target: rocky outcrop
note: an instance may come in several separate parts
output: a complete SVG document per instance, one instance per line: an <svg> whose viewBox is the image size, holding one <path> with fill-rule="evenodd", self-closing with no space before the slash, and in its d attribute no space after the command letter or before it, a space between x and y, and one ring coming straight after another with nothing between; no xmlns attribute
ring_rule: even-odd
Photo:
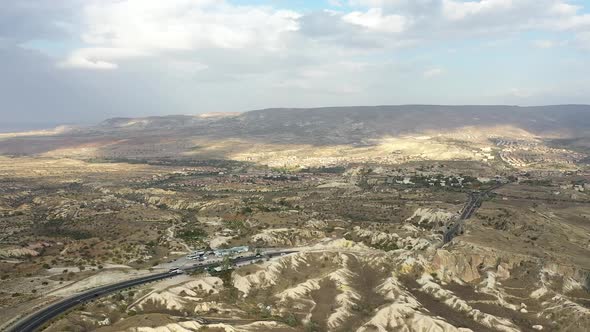
<svg viewBox="0 0 590 332"><path fill-rule="evenodd" d="M398 248L403 249L424 250L432 245L432 240L421 237L407 236L403 237L395 233L389 233L365 229L355 226L352 233L363 242L372 247L379 248ZM407 233L405 230L403 233Z"/></svg>
<svg viewBox="0 0 590 332"><path fill-rule="evenodd" d="M13 249L0 249L0 257L5 258L12 258L31 257L35 257L39 255L39 252L36 251L28 248L15 248Z"/></svg>
<svg viewBox="0 0 590 332"><path fill-rule="evenodd" d="M533 261L533 258L523 255L516 255L512 253L500 251L495 249L475 246L461 243L458 243L452 250L442 249L437 249L431 259L431 268L444 280L452 280L468 283L480 279L484 271L493 271L499 279L506 279L510 277L510 270L515 266L526 261Z"/></svg>
<svg viewBox="0 0 590 332"><path fill-rule="evenodd" d="M448 211L436 209L424 208L418 208L411 217L407 218L406 221L410 222L418 226L428 226L428 228L438 227L443 225L447 223L450 219L454 217L456 214Z"/></svg>
<svg viewBox="0 0 590 332"><path fill-rule="evenodd" d="M588 326L590 326L590 309L572 301L566 297L558 294L550 298L549 300L542 302L543 309L540 315L548 319L557 321L557 322L561 327L563 331L570 331L577 332L588 331Z"/></svg>
<svg viewBox="0 0 590 332"><path fill-rule="evenodd" d="M517 326L513 324L509 318L498 317L473 308L468 303L451 292L442 288L440 285L434 282L431 276L427 275L424 275L416 281L421 285L421 290L431 295L456 311L463 313L470 317L475 321L489 328L504 332L520 332L520 330Z"/></svg>
<svg viewBox="0 0 590 332"><path fill-rule="evenodd" d="M251 237L250 242L258 245L269 246L297 246L307 244L313 241L316 241L325 237L325 233L321 231L310 229L280 228L282 229L270 229L264 230L260 233L256 234Z"/></svg>
<svg viewBox="0 0 590 332"><path fill-rule="evenodd" d="M164 308L168 310L186 310L189 303L201 301L204 295L217 294L223 286L223 281L216 277L204 277L198 279L190 280L177 285L160 290L153 291L143 298L137 303L137 307L141 309L150 305Z"/></svg>

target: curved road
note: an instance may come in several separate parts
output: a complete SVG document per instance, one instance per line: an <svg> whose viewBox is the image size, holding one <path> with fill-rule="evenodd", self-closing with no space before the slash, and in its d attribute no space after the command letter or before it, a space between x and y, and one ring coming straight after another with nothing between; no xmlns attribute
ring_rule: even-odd
<svg viewBox="0 0 590 332"><path fill-rule="evenodd" d="M52 319L83 303L102 297L120 290L180 275L178 272L172 272L160 273L118 283L95 288L50 305L31 315L21 320L7 330L13 332L34 332ZM276 252L269 252L262 255L264 256L249 256L236 258L231 262L234 264L257 260L265 258L271 258L275 256L290 254L297 251L280 251ZM191 272L199 269L221 265L218 262L200 265L194 265L190 267L181 269L185 272Z"/></svg>

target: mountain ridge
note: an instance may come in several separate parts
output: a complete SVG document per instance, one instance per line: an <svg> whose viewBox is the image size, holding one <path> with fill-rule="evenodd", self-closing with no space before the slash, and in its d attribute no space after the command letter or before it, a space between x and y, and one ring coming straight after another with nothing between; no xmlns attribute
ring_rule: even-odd
<svg viewBox="0 0 590 332"><path fill-rule="evenodd" d="M111 118L93 126L76 128L43 136L32 134L13 136L0 140L0 154L17 155L76 150L84 156L144 156L178 158L213 158L207 151L218 151L214 157L232 158L242 150L258 146L266 152L269 144L280 150L283 146L298 147L309 146L318 147L341 146L376 146L385 139L424 136L435 137L444 136L447 140L458 140L464 145L474 144L477 139L480 143L493 144L496 139L518 141L523 139L558 147L567 145L579 151L587 151L590 146L590 105L572 105L531 106L465 105L461 106L429 105L410 105L308 108L272 108L239 113L204 115L175 115L134 118Z"/></svg>
<svg viewBox="0 0 590 332"><path fill-rule="evenodd" d="M308 139L310 134L317 136L336 134L350 135L354 132L372 137L457 129L473 126L478 127L513 126L536 135L556 137L576 137L590 135L590 105L564 105L534 106L484 105L464 105L460 106L442 105L399 105L299 108L269 108L222 116L207 117L186 115L155 116L138 118L118 118L106 120L92 128L100 131L104 130L181 129L194 129L200 134L220 136L225 129L235 136L274 136L294 136Z"/></svg>

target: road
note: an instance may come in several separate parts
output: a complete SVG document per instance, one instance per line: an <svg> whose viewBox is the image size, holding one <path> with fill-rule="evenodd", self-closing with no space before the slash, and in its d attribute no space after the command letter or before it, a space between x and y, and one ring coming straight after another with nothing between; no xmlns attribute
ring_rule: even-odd
<svg viewBox="0 0 590 332"><path fill-rule="evenodd" d="M166 272L164 273L159 273L135 279L95 288L53 304L46 307L16 323L13 327L7 330L11 332L31 332L36 331L42 326L56 317L81 304L113 293L117 291L181 275L176 272ZM294 253L297 251L275 251L265 253L261 256L256 255L241 257L232 260L233 264L241 263L279 256ZM220 265L218 262L199 265L196 264L192 266L181 268L185 272L192 272L199 269L208 268Z"/></svg>
<svg viewBox="0 0 590 332"><path fill-rule="evenodd" d="M469 194L468 200L461 211L459 218L448 228L444 234L443 239L444 244L449 243L454 237L458 235L463 227L465 220L470 219L477 210L481 205L483 198L485 197L494 190L502 186L502 184L498 184L483 192L473 192Z"/></svg>

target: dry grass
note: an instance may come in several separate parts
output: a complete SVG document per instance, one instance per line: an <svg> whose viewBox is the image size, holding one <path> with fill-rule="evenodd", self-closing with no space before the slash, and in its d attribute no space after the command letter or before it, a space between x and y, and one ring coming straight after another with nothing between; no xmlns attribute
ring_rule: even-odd
<svg viewBox="0 0 590 332"><path fill-rule="evenodd" d="M18 157L13 158L9 157L0 156L0 178L25 179L42 179L47 180L60 178L66 181L73 182L77 180L97 178L119 178L123 177L130 178L148 176L163 171L161 168L150 166L134 164L112 163L94 163L78 160L66 158L61 158L57 159L51 158Z"/></svg>

